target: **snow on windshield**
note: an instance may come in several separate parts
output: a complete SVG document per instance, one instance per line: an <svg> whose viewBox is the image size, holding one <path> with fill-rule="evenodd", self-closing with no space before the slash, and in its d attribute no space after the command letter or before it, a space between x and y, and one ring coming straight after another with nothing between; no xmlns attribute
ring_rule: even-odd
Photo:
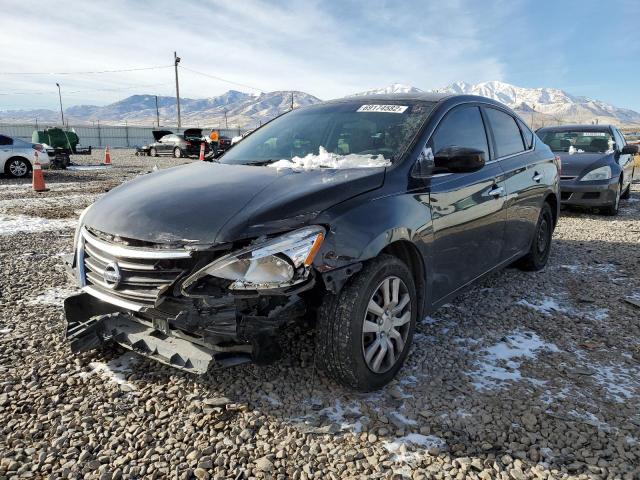
<svg viewBox="0 0 640 480"><path fill-rule="evenodd" d="M294 157L290 160L283 159L268 165L269 167L282 168L290 168L296 170L313 170L323 168L339 169L358 168L386 167L391 165L391 161L386 159L381 154L375 155L369 155L355 154L341 155L328 152L324 147L320 146L318 154L309 154L304 157Z"/></svg>

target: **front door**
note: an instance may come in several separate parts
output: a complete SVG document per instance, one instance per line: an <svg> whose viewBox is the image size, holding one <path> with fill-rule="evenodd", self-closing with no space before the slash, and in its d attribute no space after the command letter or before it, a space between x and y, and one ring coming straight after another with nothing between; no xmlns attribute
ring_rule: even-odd
<svg viewBox="0 0 640 480"><path fill-rule="evenodd" d="M485 152L486 165L478 171L470 173L451 173L433 176L430 181L430 203L433 229L432 260L432 302L436 303L482 274L499 264L502 256L506 215L505 204L506 193L503 175L499 162L492 161L486 131L479 107L466 105L451 110L443 119L429 142L431 150L437 153L440 149L452 146L476 148Z"/></svg>

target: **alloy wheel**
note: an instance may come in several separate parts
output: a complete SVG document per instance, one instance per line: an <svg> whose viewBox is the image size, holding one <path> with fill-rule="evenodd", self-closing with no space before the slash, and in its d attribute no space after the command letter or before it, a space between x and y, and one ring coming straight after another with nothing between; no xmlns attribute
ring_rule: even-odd
<svg viewBox="0 0 640 480"><path fill-rule="evenodd" d="M362 350L367 367L375 373L383 373L391 369L399 359L405 347L410 328L411 316L411 298L406 285L401 279L395 276L389 276L382 281L374 291L369 301L362 328Z"/></svg>
<svg viewBox="0 0 640 480"><path fill-rule="evenodd" d="M9 172L15 177L22 177L26 175L28 171L28 166L24 161L16 159L10 162L9 167Z"/></svg>
<svg viewBox="0 0 640 480"><path fill-rule="evenodd" d="M547 247L548 242L549 230L549 223L546 217L547 216L543 216L540 223L537 234L537 240L536 245L539 253L544 253Z"/></svg>

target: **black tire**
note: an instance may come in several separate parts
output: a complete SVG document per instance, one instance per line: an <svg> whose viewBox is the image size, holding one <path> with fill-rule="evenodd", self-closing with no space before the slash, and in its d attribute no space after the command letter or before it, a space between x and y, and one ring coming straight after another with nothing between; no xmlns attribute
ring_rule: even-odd
<svg viewBox="0 0 640 480"><path fill-rule="evenodd" d="M381 388L392 380L402 366L410 349L415 327L418 305L414 279L410 271L404 263L395 257L388 255L381 255L367 263L360 272L351 277L338 295L327 293L319 310L316 337L316 360L322 370L339 383L355 390L365 392ZM409 294L409 302L400 312L408 306L410 318L404 329L403 347L393 362L382 372L376 373L368 366L365 357L365 336L363 328L368 311L369 303L386 279L401 279L404 294ZM397 340L393 345L398 346Z"/></svg>
<svg viewBox="0 0 640 480"><path fill-rule="evenodd" d="M149 152L149 155L153 157L157 157L158 155L156 148L152 147Z"/></svg>
<svg viewBox="0 0 640 480"><path fill-rule="evenodd" d="M542 269L546 264L550 255L552 234L554 228L552 211L549 203L545 202L541 210L532 241L530 251L516 263L516 266L522 270L529 271L537 271Z"/></svg>
<svg viewBox="0 0 640 480"><path fill-rule="evenodd" d="M182 151L179 147L175 147L173 151L173 154L174 158L179 158L183 157Z"/></svg>
<svg viewBox="0 0 640 480"><path fill-rule="evenodd" d="M622 197L621 189L622 191L622 181L621 179L617 186L616 192L616 196L614 200L613 204L610 205L601 209L601 212L605 215L610 216L614 216L618 215L619 211L620 200Z"/></svg>
<svg viewBox="0 0 640 480"><path fill-rule="evenodd" d="M24 178L28 175L32 168L30 162L23 158L18 157L14 157L7 160L5 164L5 173L10 176L14 178Z"/></svg>

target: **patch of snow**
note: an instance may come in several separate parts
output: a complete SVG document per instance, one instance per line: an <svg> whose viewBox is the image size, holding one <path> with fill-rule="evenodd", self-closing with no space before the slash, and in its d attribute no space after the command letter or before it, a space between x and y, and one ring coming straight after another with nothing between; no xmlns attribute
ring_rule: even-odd
<svg viewBox="0 0 640 480"><path fill-rule="evenodd" d="M110 165L73 165L68 167L67 166L67 170L74 171L82 171L103 170L108 169L113 167Z"/></svg>
<svg viewBox="0 0 640 480"><path fill-rule="evenodd" d="M612 264L607 263L603 264L588 265L578 264L564 264L560 265L560 268L567 270L572 273L581 273L590 274L595 272L602 273L613 273L617 271L617 268Z"/></svg>
<svg viewBox="0 0 640 480"><path fill-rule="evenodd" d="M576 418L587 424L597 428L597 429L602 431L609 432L613 429L605 422L601 420L594 414L586 411L580 412L572 409L569 413L570 417Z"/></svg>
<svg viewBox="0 0 640 480"><path fill-rule="evenodd" d="M408 418L401 413L396 411L390 412L390 416L394 417L398 422L404 425L417 425L417 421Z"/></svg>
<svg viewBox="0 0 640 480"><path fill-rule="evenodd" d="M485 349L476 363L477 369L471 373L474 387L479 390L490 389L500 387L503 381L519 381L522 377L519 369L521 365L520 359L534 359L540 351L559 352L558 347L554 344L546 342L533 332L524 332L516 330L496 344Z"/></svg>
<svg viewBox="0 0 640 480"><path fill-rule="evenodd" d="M28 305L48 305L61 306L66 298L76 293L80 293L80 290L76 288L68 286L64 286L62 287L56 287L50 288L38 295L26 299L25 302Z"/></svg>
<svg viewBox="0 0 640 480"><path fill-rule="evenodd" d="M22 215L6 215L0 214L0 236L13 235L19 233L30 233L55 230L74 229L77 223L77 219L48 219L37 217L33 217Z"/></svg>
<svg viewBox="0 0 640 480"><path fill-rule="evenodd" d="M607 391L607 394L617 402L624 403L631 398L636 397L640 394L640 368L632 368L621 365L607 365L589 364L589 366L595 370L595 381Z"/></svg>
<svg viewBox="0 0 640 480"><path fill-rule="evenodd" d="M430 316L426 316L422 321L422 324L427 325L432 325L437 323L441 320Z"/></svg>
<svg viewBox="0 0 640 480"><path fill-rule="evenodd" d="M85 376L96 373L110 382L116 383L119 385L126 385L135 390L135 387L125 379L125 374L131 372L133 365L139 362L139 357L132 352L127 352L121 356L111 360L107 363L99 362L91 362L89 365L91 372L85 373L82 375Z"/></svg>
<svg viewBox="0 0 640 480"><path fill-rule="evenodd" d="M386 159L381 155L361 155L357 154L341 155L327 152L324 147L320 146L318 155L314 154L309 154L304 157L294 157L290 160L283 159L268 165L269 167L278 168L289 168L295 170L314 170L322 168L339 169L360 168L386 167L391 165L391 161Z"/></svg>
<svg viewBox="0 0 640 480"><path fill-rule="evenodd" d="M344 407L340 399L336 399L334 404L319 411L318 414L326 416L328 420L336 424L340 430L347 430L356 433L360 433L362 430L362 424L360 420L363 416L361 412L359 404L356 402L351 402Z"/></svg>
<svg viewBox="0 0 640 480"><path fill-rule="evenodd" d="M558 304L556 300L550 297L544 297L537 303L532 303L524 299L517 302L518 305L522 305L542 313L546 315L550 315L557 312L560 313L564 313L568 311L566 308Z"/></svg>
<svg viewBox="0 0 640 480"><path fill-rule="evenodd" d="M273 395L271 395L264 394L260 396L269 403L274 406L278 406L282 405L282 402L272 394Z"/></svg>
<svg viewBox="0 0 640 480"><path fill-rule="evenodd" d="M425 451L431 448L436 448L442 450L446 447L446 442L442 439L433 435L424 435L416 433L411 433L401 437L397 438L392 441L385 441L381 444L388 452L394 454L396 461L409 462L418 460L420 456L424 455ZM413 449L417 451L411 452L407 450Z"/></svg>
<svg viewBox="0 0 640 480"><path fill-rule="evenodd" d="M11 332L12 330L9 328L1 328L0 330L0 334L7 334Z"/></svg>

